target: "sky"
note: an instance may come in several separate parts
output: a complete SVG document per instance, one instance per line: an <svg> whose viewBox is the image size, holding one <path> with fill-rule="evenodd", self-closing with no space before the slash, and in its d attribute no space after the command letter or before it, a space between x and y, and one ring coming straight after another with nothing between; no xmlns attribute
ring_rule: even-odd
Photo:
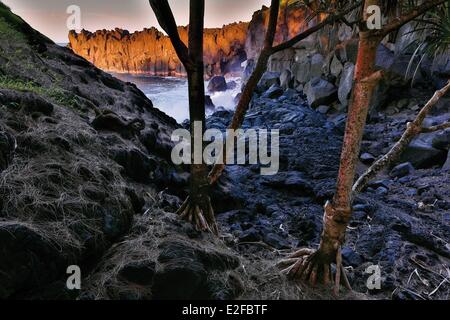
<svg viewBox="0 0 450 320"><path fill-rule="evenodd" d="M87 30L94 31L100 29L113 29L117 27L131 31L131 32L153 26L160 28L147 0L0 0L5 4L9 6L13 11L24 19L33 27L59 44L68 42L67 35L68 35L67 20L70 16L67 12L67 8L72 5L80 6L81 27ZM220 27L224 24L240 21L249 21L253 13L264 5L269 5L271 0L206 0L205 27ZM169 0L178 25L188 25L189 0Z"/></svg>

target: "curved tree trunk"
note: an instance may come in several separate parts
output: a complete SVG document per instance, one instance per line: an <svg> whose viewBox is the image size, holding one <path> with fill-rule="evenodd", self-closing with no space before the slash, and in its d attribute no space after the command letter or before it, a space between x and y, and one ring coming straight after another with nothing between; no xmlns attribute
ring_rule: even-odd
<svg viewBox="0 0 450 320"><path fill-rule="evenodd" d="M268 61L273 51L273 44L276 32L278 18L280 6L280 0L272 0L271 3L269 20L267 30L264 41L264 45L259 57L255 68L245 86L238 104L235 110L229 129L235 130L241 127L246 113L249 107L254 91L267 68ZM223 172L226 164L215 164L209 175L209 184L215 184ZM225 145L222 154L225 155Z"/></svg>
<svg viewBox="0 0 450 320"><path fill-rule="evenodd" d="M229 129L235 130L241 127L253 96L254 91L267 68L267 65L270 55L268 52L263 50L258 59L255 69L251 75L245 86L238 104L235 110L233 118L231 123ZM216 164L213 168L209 174L209 183L214 184L219 178L223 172L226 164Z"/></svg>
<svg viewBox="0 0 450 320"><path fill-rule="evenodd" d="M360 26L358 55L355 68L354 87L347 119L336 189L332 202L325 205L324 226L319 251L330 258L335 257L338 250L345 240L345 232L352 214L352 189L356 171L356 167L360 150L360 146L367 118L368 111L375 87L382 76L381 72L375 72L375 66L377 49L383 38L391 32L398 30L401 26L434 7L446 1L443 0L431 0L424 3L403 16L395 20L378 30L368 30L366 22L370 17L368 10L369 6L375 5L381 7L382 0L365 0L363 13L364 17L363 22Z"/></svg>

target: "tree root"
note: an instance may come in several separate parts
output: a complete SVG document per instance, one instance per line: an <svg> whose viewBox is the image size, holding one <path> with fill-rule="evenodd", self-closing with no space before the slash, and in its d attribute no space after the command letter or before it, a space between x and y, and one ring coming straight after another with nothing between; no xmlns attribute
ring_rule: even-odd
<svg viewBox="0 0 450 320"><path fill-rule="evenodd" d="M209 232L218 235L219 233L217 224L215 218L214 211L211 204L209 197L205 197L202 201L192 201L190 196L188 196L176 213L180 216L180 218L187 221L191 223L195 226L197 231Z"/></svg>
<svg viewBox="0 0 450 320"><path fill-rule="evenodd" d="M292 279L298 279L309 282L310 286L315 286L318 281L322 281L324 285L328 286L333 283L332 271L331 264L324 259L322 253L318 250L308 249L304 248L297 251L285 259L280 261L278 265L282 270L281 272L285 274ZM339 294L341 280L344 285L350 292L352 289L343 266L342 263L341 249L338 248L335 259L336 259L336 269L334 281L334 286L333 290L335 295Z"/></svg>

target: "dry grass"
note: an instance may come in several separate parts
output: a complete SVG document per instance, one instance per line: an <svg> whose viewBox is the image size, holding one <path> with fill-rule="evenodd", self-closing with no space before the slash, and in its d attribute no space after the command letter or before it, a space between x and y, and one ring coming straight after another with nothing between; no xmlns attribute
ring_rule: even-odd
<svg viewBox="0 0 450 320"><path fill-rule="evenodd" d="M126 184L120 173L120 167L106 156L106 146L89 126L76 115L58 108L55 111L56 124L48 124L39 119L34 120L27 115L9 112L3 105L0 109L0 127L14 132L17 142L13 163L0 174L0 221L14 221L25 224L56 245L69 252L84 250L87 241L104 242L104 217L109 214L116 219L131 220L130 200L126 193ZM6 125L7 121L18 117L28 129L17 133Z"/></svg>

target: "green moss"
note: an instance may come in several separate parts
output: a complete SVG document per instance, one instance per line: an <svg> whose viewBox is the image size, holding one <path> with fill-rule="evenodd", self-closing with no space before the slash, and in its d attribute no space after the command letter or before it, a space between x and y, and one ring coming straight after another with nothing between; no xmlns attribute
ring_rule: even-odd
<svg viewBox="0 0 450 320"><path fill-rule="evenodd" d="M13 90L27 92L32 92L42 96L46 97L55 104L72 108L76 108L79 106L80 102L78 97L72 93L58 87L51 87L49 88L43 87L31 81L25 81L18 79L14 79L10 77L6 76L0 76L0 88L10 89Z"/></svg>
<svg viewBox="0 0 450 320"><path fill-rule="evenodd" d="M25 37L19 32L14 29L7 21L1 13L0 14L0 38L2 42L5 41L11 42L12 41L17 42L21 42L25 41Z"/></svg>

